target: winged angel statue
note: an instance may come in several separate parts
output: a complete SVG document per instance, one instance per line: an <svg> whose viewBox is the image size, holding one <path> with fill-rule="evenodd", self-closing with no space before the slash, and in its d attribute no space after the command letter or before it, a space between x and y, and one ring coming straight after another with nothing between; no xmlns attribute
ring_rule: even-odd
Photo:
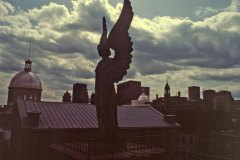
<svg viewBox="0 0 240 160"><path fill-rule="evenodd" d="M99 55L103 58L98 64L96 68L96 81L95 86L96 98L97 114L99 127L101 131L105 133L105 135L113 135L116 130L118 126L117 119L117 115L116 96L114 84L122 80L123 76L127 74L127 71L130 67L131 59L132 57L131 52L133 51L131 39L128 32L133 18L133 13L130 1L128 0L124 0L123 8L119 18L109 34L107 38L107 29L106 20L103 16L103 30L99 45L97 47ZM110 57L111 53L110 48L114 50L115 54L114 58Z"/></svg>

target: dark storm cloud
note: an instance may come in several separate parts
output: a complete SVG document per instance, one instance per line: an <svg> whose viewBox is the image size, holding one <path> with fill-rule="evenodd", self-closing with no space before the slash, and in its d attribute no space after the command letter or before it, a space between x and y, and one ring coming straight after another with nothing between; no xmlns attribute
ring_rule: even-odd
<svg viewBox="0 0 240 160"><path fill-rule="evenodd" d="M234 97L235 100L239 99L238 100L240 99L240 91L238 90L233 91L231 92L233 97Z"/></svg>
<svg viewBox="0 0 240 160"><path fill-rule="evenodd" d="M81 68L73 69L64 68L64 66L54 66L54 64L50 65L52 66L47 66L43 64L37 64L36 68L38 68L37 71L39 73L48 71L46 72L50 75L51 75L55 77L59 80L63 79L67 79L68 80L63 82L66 83L68 83L67 82L71 84L73 81L69 79L72 77L78 77L84 79L90 79L95 77L94 71Z"/></svg>
<svg viewBox="0 0 240 160"><path fill-rule="evenodd" d="M13 56L10 60L10 58L5 58L1 60L0 61L1 62L0 65L0 71L7 73L15 73L20 71L24 69L23 68L22 64L17 61L15 61L11 60L15 58Z"/></svg>
<svg viewBox="0 0 240 160"><path fill-rule="evenodd" d="M91 70L82 70L80 69L76 71L75 72L73 75L73 76L80 77L84 79L88 79L95 78L95 74L94 70L90 71Z"/></svg>
<svg viewBox="0 0 240 160"><path fill-rule="evenodd" d="M41 36L45 36L43 38L35 40L39 47L46 51L53 52L61 54L66 54L73 53L77 52L82 54L86 57L94 60L98 58L98 56L95 42L93 42L93 38L85 34L88 33L94 34L91 36L95 36L99 35L102 29L102 17L104 14L107 18L107 22L110 30L112 26L112 22L106 9L106 3L98 1L87 2L83 1L79 2L73 3L73 10L69 11L66 7L51 2L48 6L44 6L39 9L34 9L30 11L31 15L31 20L41 27L41 25L46 26L51 28L40 28L39 32ZM67 16L69 18L63 18ZM51 14L51 9L53 11ZM61 34L61 36L58 35Z"/></svg>
<svg viewBox="0 0 240 160"><path fill-rule="evenodd" d="M112 26L112 23L111 23L108 11L106 9L106 2L104 2L97 0L99 1L85 2L80 2L76 7L78 8L78 12L79 12L77 20L73 23L67 24L62 27L62 29L67 30L86 30L94 32L100 32L102 29L102 17L105 16L107 20L108 25Z"/></svg>
<svg viewBox="0 0 240 160"><path fill-rule="evenodd" d="M132 36L133 38L135 51L140 53L136 53L136 61L141 61L141 67L148 68L145 73L146 75L149 69L149 74L153 74L150 72L154 67L153 60L163 61L176 66L194 66L202 68L215 68L219 69L233 67L239 65L238 59L240 58L240 35L238 31L240 20L240 13L232 13L230 12L217 15L206 20L202 22L193 22L189 20L184 20L178 21L179 25L168 26L172 28L169 32L166 32L159 30L158 33L154 33L146 31L136 30L132 30ZM160 34L162 35L156 38L155 34ZM171 21L175 21L177 19L172 19ZM144 62L140 60L144 58Z"/></svg>
<svg viewBox="0 0 240 160"><path fill-rule="evenodd" d="M24 61L23 63L24 58L21 57L27 57L28 55L28 53L26 51L26 43L23 41L22 40L22 38L14 36L15 35L9 35L1 34L0 32L0 42L3 47L0 47L0 56L1 54L0 63L0 71L7 73L12 73L23 70L24 66ZM20 38L21 40L19 40Z"/></svg>
<svg viewBox="0 0 240 160"><path fill-rule="evenodd" d="M236 52L239 47L237 39L239 39L239 35L234 33L225 33L218 29L209 28L210 22L202 26L194 27L195 23L189 20L183 20L178 24L173 26L169 25L172 29L168 32L162 34L160 29L161 37L156 37L155 33L144 30L140 30L132 27L131 31L131 35L133 38L135 52L141 52L141 54L134 55L137 61L136 66L142 74L151 74L164 73L169 70L178 70L178 66L195 66L209 68L225 68L234 66L237 62L238 54L232 55L230 48L235 48ZM79 9L78 20L73 23L66 25L78 25L73 31L69 30L57 39L56 37L54 43L46 39L35 40L38 46L47 51L62 54L71 54L75 52L81 53L86 57L93 60L99 59L96 48L96 44L92 43L86 36L80 36L82 31L86 30L95 32L101 30L101 17L97 17L100 15L109 15L103 4L100 4L100 1L93 1L87 5L82 3L78 5ZM229 16L227 21L232 22L238 20L238 15L233 16ZM152 60L156 60L165 62L169 65L157 64ZM64 9L60 6L56 7L51 7L60 10L62 14ZM168 21L175 21L176 19L172 19L169 17ZM98 26L98 29L91 29L92 25L94 27ZM140 60L144 58L144 62ZM56 31L62 31L57 29L56 29ZM98 19L100 23L96 21Z"/></svg>
<svg viewBox="0 0 240 160"><path fill-rule="evenodd" d="M141 57L141 55L140 53L137 57L136 55L136 60L134 61L134 65L138 68L138 72L139 72L143 75L147 75L162 74L167 72L168 71L175 71L180 70L180 67L174 65L157 59L152 60L148 59L145 59Z"/></svg>
<svg viewBox="0 0 240 160"><path fill-rule="evenodd" d="M93 85L88 80L90 76L88 74L87 76L85 75L89 73L84 73L80 71L76 72L72 72L68 73L69 72L63 72L60 74L56 73L58 72L63 70L59 69L58 70L54 70L55 72L55 73L51 73L51 72L46 74L42 76L40 74L40 77L42 80L46 85L44 86L46 90L67 90L72 89L72 85L76 83L84 83L88 85ZM79 74L80 74L80 76L76 75ZM94 78L94 76L90 78ZM74 77L75 79L72 78ZM78 77L80 78L75 78Z"/></svg>
<svg viewBox="0 0 240 160"><path fill-rule="evenodd" d="M201 81L209 81L211 80L221 82L240 82L240 74L229 73L225 72L221 73L216 73L212 72L214 73L200 73L192 75L187 76L191 79Z"/></svg>
<svg viewBox="0 0 240 160"><path fill-rule="evenodd" d="M136 73L138 72L134 69L130 67L130 68L127 72L126 78L132 79L136 78Z"/></svg>
<svg viewBox="0 0 240 160"><path fill-rule="evenodd" d="M42 6L50 3L51 2L55 2L57 3L66 5L70 7L71 6L71 2L68 0L40 0L36 1L28 0L9 0L7 1L14 5L21 8L21 9L26 10L34 8L38 8L42 7Z"/></svg>
<svg viewBox="0 0 240 160"><path fill-rule="evenodd" d="M96 2L89 4L91 5L80 5L80 9L79 7L81 17L80 18L80 22L82 19L83 24L87 27L94 27L99 26L99 22L101 24L103 15L104 16L106 16L106 19L109 20L109 13L106 12L108 11L104 7L101 1L94 1ZM100 24L100 27L96 29L98 31L102 29L102 27Z"/></svg>
<svg viewBox="0 0 240 160"><path fill-rule="evenodd" d="M0 105L5 105L6 103L7 98L6 93L6 91L4 90L0 90L0 100L1 104Z"/></svg>
<svg viewBox="0 0 240 160"><path fill-rule="evenodd" d="M94 44L84 37L78 37L78 35L64 35L64 36L56 40L57 43L52 43L47 41L39 40L41 41L36 41L36 44L42 49L47 51L56 53L61 54L65 54L80 53L86 57L94 60L98 58L98 55L96 47Z"/></svg>
<svg viewBox="0 0 240 160"><path fill-rule="evenodd" d="M99 31L103 28L100 27L100 25L90 26L90 24L69 24L67 25L62 27L61 30L65 31L69 30L67 31L72 30L87 29L89 29L91 31L101 32Z"/></svg>
<svg viewBox="0 0 240 160"><path fill-rule="evenodd" d="M143 52L139 55L143 58L149 60L158 59L158 60L174 61L176 60L189 58L190 55L193 56L191 50L188 46L183 45L179 44L182 42L176 43L174 46L173 41L171 45L169 44L165 41L161 41L157 40L154 42L153 40L149 39L143 39L145 40L135 41L134 45L136 50ZM136 57L140 56L136 54ZM171 47L173 46L174 48Z"/></svg>

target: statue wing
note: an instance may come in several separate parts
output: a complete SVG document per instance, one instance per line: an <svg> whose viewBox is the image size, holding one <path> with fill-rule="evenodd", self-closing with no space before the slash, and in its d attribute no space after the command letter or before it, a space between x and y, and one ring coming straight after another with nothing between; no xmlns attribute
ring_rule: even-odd
<svg viewBox="0 0 240 160"><path fill-rule="evenodd" d="M114 65L116 66L112 66L115 68L114 77L114 82L118 82L118 81L122 80L123 76L127 74L127 70L130 68L131 60L132 56L131 53L133 50L132 45L133 47L133 43L131 42L131 38L129 35L128 31L130 27L133 17L134 14L132 10L131 4L129 0L124 0L124 3L122 11L119 18L109 34L107 42L108 42L109 47L115 51L115 55L113 59L114 61Z"/></svg>

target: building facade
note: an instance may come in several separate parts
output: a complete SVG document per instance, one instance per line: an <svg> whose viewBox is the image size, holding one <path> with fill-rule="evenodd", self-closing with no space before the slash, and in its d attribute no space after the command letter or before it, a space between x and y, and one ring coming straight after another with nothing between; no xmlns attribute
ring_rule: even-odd
<svg viewBox="0 0 240 160"><path fill-rule="evenodd" d="M172 133L180 127L175 121L170 119L172 117L166 117L154 109L148 106L135 106L137 107L121 106L118 107L118 131L121 136L121 140L126 144L126 147L116 150L115 146L108 146L109 150L105 153L99 153L98 149L104 144L99 130L95 105L80 103L42 102L33 102L18 100L17 105L18 112L14 112L15 116L15 126L12 135L10 154L10 160L40 160L44 159L49 160L75 160L79 159L83 160L110 159L125 159L127 160L133 158L137 160L146 160L150 158L156 160L160 157L164 160L170 152L171 140Z"/></svg>

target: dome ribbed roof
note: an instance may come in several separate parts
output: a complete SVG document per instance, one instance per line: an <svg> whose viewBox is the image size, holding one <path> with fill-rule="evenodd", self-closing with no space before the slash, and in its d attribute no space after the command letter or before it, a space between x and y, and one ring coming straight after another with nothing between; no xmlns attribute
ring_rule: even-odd
<svg viewBox="0 0 240 160"><path fill-rule="evenodd" d="M21 71L12 78L10 83L9 88L24 88L37 89L42 90L42 87L40 78L34 73L30 71Z"/></svg>

